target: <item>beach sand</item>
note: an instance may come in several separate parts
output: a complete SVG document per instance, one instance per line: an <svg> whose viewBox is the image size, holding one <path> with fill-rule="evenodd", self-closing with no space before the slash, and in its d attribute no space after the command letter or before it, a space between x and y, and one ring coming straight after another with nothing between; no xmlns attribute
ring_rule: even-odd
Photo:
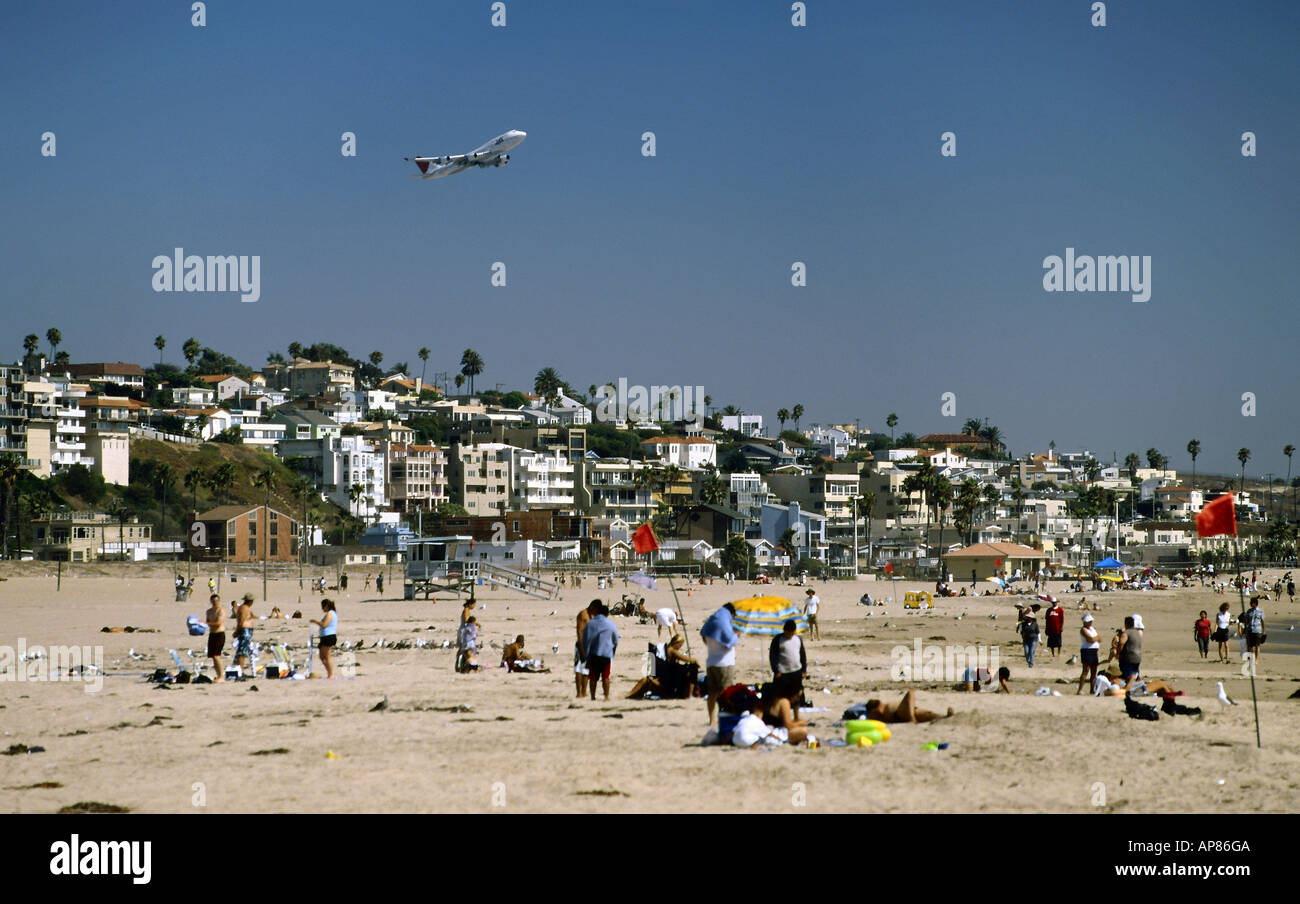
<svg viewBox="0 0 1300 904"><path fill-rule="evenodd" d="M924 585L868 581L820 583L822 641L808 641L808 699L829 710L808 715L823 743L843 734L830 725L852 703L917 689L921 707L957 714L934 724L894 726L893 740L871 749L782 747L768 752L697 746L707 726L704 701L626 701L656 628L615 616L621 638L610 702L576 700L571 663L574 615L595 596L615 603L625 588L598 592L594 578L552 602L490 589L480 595L482 664L496 665L500 645L523 632L529 650L554 670L550 674L453 673L454 649L369 649L377 639L453 640L461 605L455 597L402 602L397 579L382 599L354 572L348 594L338 594L341 641L363 640L352 679L274 680L158 689L142 678L156 667L173 667L167 648L202 653L206 639L185 634L185 616L204 612L204 602L176 603L168 566L76 566L64 569L61 592L47 563L7 563L0 574L0 641L2 645L102 644L108 673L96 694L80 683L0 682L0 751L19 743L46 749L0 759L0 811L51 812L83 800L115 804L139 812L795 812L1216 812L1295 811L1300 803L1300 702L1300 658L1273 641L1297 622L1295 606L1266 602L1271 634L1256 679L1264 749L1256 750L1249 681L1235 664L1202 663L1191 636L1196 612L1239 600L1200 589L1094 594L1104 646L1125 615L1140 611L1146 624L1144 675L1172 682L1206 715L1136 722L1125 715L1122 699L1074 696L1078 667L1063 664L1077 649L1078 595L1060 594L1067 611L1065 651L1055 663L1040 646L1037 669L1026 669L1015 633L1014 597L937 600L933 613L903 612L902 593ZM1013 696L956 693L940 681L891 682L891 649L922 642L1000 645L1001 663L1012 669ZM694 655L704 658L698 627L719 604L764 591L802 601L804 587L717 584L678 593ZM260 602L261 579L252 569L220 590L226 602L249 589L258 595L257 615L275 606L319 618L319 599L288 579L272 582L269 604ZM767 678L767 638L746 637L738 653L738 675L751 683ZM306 620L261 620L256 638L291 642L301 663L308 631ZM666 580L645 594L648 609L674 605ZM869 611L855 603L864 590L896 601ZM102 634L101 626L156 627L161 633ZM1215 699L1216 679L1240 705L1225 710ZM928 741L948 742L944 751L922 751ZM1041 685L1063 696L1034 696ZM387 711L369 711L387 695Z"/></svg>

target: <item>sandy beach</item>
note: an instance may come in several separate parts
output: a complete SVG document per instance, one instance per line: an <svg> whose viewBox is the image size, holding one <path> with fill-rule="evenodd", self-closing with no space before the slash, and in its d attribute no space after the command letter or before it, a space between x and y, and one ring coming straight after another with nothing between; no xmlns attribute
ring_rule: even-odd
<svg viewBox="0 0 1300 904"><path fill-rule="evenodd" d="M269 680L160 689L143 678L156 667L173 667L168 648L201 653L205 638L187 636L183 622L205 604L175 602L167 566L84 566L64 571L60 592L48 563L9 563L0 574L0 645L102 644L107 674L96 694L80 683L0 682L0 751L18 743L46 749L4 759L0 811L39 814L88 800L117 805L135 812L790 812L800 808L818 812L1293 812L1300 801L1300 699L1288 699L1300 686L1297 609L1277 600L1264 603L1270 632L1256 679L1264 749L1256 751L1249 685L1239 666L1200 661L1191 633L1198 612L1239 600L1203 589L1085 594L1102 602L1096 617L1105 640L1129 613L1140 612L1146 624L1144 672L1187 692L1181 703L1204 708L1204 718L1129 719L1121 699L1075 696L1078 597L1053 584L1066 609L1065 650L1056 662L1040 647L1037 668L1026 669L1015 632L1014 597L944 599L929 613L903 612L903 592L930 588L901 582L820 583L822 641L808 641L808 699L829 711L807 715L823 742L842 735L830 724L852 703L916 688L922 707L957 714L934 724L895 726L893 740L871 749L785 747L764 752L697 746L707 726L703 700L637 702L622 699L637 678L655 626L615 616L621 638L610 702L576 700L571 664L574 614L594 597L616 602L625 588L598 592L592 579L553 602L492 590L479 595L483 664L496 666L500 645L523 633L529 650L553 668L549 674L453 673L454 649L374 649L376 640L453 640L461 604L453 597L403 602L398 579L381 595L362 589L364 572L353 573L348 593L330 593L339 603L341 642L363 641L351 679ZM1011 667L1014 695L963 694L937 681L891 682L891 649L921 642L1000 645L1001 664ZM718 604L764 591L801 601L803 587L717 584L678 593L694 655L703 658L698 626ZM220 591L226 601L251 589L263 617L273 606L319 618L319 599L289 580L272 582L269 604L260 602L261 582L252 569ZM301 663L308 634L306 620L261 620L256 639L290 643ZM746 637L738 651L738 674L751 683L767 678L767 638ZM674 604L666 581L644 595L649 609ZM856 604L864 589L896 601L870 610ZM1240 705L1225 709L1214 699L1217 679ZM101 626L156 628L159 633L103 634ZM946 751L922 751L928 741L948 742ZM1041 686L1062 696L1035 696ZM387 710L370 711L387 696Z"/></svg>

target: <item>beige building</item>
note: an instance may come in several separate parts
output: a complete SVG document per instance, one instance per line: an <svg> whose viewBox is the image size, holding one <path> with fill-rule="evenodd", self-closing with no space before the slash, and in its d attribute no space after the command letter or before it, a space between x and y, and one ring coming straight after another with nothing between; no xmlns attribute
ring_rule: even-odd
<svg viewBox="0 0 1300 904"><path fill-rule="evenodd" d="M381 444L388 469L388 498L393 509L406 513L432 511L439 505L448 501L447 484L447 458L444 451L433 445L386 442Z"/></svg>
<svg viewBox="0 0 1300 904"><path fill-rule="evenodd" d="M99 513L67 513L50 515L30 521L33 535L33 554L37 560L80 562L89 562L104 558L116 558L123 549L129 554L131 548L149 543L151 539L151 525L140 523L134 519L123 522L111 515Z"/></svg>
<svg viewBox="0 0 1300 904"><path fill-rule="evenodd" d="M475 445L455 445L449 452L449 478L451 501L461 504L470 515L491 515L504 514L509 508L513 482L512 466L515 447L500 443L482 443Z"/></svg>
<svg viewBox="0 0 1300 904"><path fill-rule="evenodd" d="M341 392L352 391L355 387L352 367L348 365L336 364L331 361L321 362L304 362L300 363L296 362L289 368L289 387L291 396L296 397L330 396L337 397Z"/></svg>

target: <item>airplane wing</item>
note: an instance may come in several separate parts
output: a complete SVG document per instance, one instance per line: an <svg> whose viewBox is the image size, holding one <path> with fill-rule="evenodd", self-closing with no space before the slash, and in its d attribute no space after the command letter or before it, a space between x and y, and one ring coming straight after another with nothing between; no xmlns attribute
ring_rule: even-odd
<svg viewBox="0 0 1300 904"><path fill-rule="evenodd" d="M458 155L436 156L420 156L404 158L402 159L415 163L420 169L422 173L427 173L431 164L441 166L456 163L465 163L468 159L468 155L460 154Z"/></svg>

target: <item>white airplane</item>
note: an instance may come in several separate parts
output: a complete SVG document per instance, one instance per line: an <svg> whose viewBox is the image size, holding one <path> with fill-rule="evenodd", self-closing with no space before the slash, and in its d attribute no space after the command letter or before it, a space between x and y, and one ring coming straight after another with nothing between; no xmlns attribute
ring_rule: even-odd
<svg viewBox="0 0 1300 904"><path fill-rule="evenodd" d="M474 167L499 167L508 163L510 157L508 152L522 142L526 136L526 132L518 130L511 130L490 140L467 154L444 156L417 156L404 159L415 163L420 170L420 175L412 177L424 180L440 178L456 174Z"/></svg>

